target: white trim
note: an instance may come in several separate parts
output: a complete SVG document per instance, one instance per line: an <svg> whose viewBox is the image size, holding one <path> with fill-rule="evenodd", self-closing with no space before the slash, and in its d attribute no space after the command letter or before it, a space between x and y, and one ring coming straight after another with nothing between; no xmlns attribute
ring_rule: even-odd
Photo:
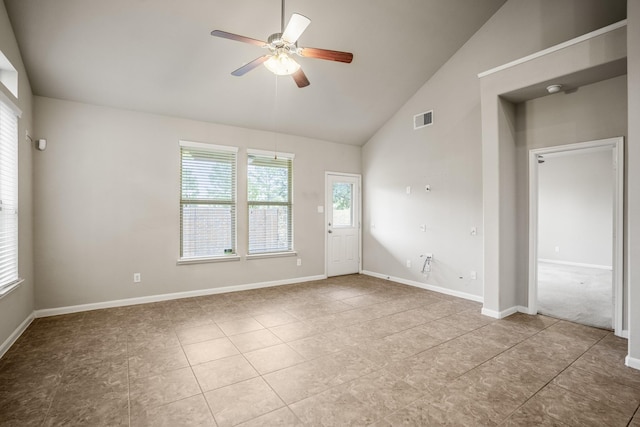
<svg viewBox="0 0 640 427"><path fill-rule="evenodd" d="M204 149L211 150L217 150L228 151L238 153L238 147L230 146L218 145L200 142L189 141L183 140L179 140L179 147L187 147Z"/></svg>
<svg viewBox="0 0 640 427"><path fill-rule="evenodd" d="M249 260L262 259L276 258L285 257L293 257L299 254L295 251L286 251L284 252L275 252L259 253L249 254L245 255L245 259Z"/></svg>
<svg viewBox="0 0 640 427"><path fill-rule="evenodd" d="M1 90L0 91L0 101L4 102L14 113L19 119L22 117L22 111L17 105L14 100L13 100Z"/></svg>
<svg viewBox="0 0 640 427"><path fill-rule="evenodd" d="M624 224L623 215L624 187L624 136L611 138L529 150L529 266L528 299L528 313L533 314L537 313L537 257L538 249L537 245L538 223L538 155L556 154L567 151L590 150L599 147L610 147L613 151L612 155L615 169L613 204L613 255L612 278L614 302L613 313L613 323L614 333L618 336L622 336L624 311L623 298L625 293L623 289L623 251L624 237L623 228Z"/></svg>
<svg viewBox="0 0 640 427"><path fill-rule="evenodd" d="M622 338L628 339L629 337L629 333L628 329L623 329L619 335Z"/></svg>
<svg viewBox="0 0 640 427"><path fill-rule="evenodd" d="M625 358L625 365L631 368L635 369L640 370L640 359L631 357L632 356L627 355Z"/></svg>
<svg viewBox="0 0 640 427"><path fill-rule="evenodd" d="M10 284L0 287L0 299L4 298L5 297L10 294L13 290L17 289L24 281L24 279L20 278L18 280Z"/></svg>
<svg viewBox="0 0 640 427"><path fill-rule="evenodd" d="M599 265L595 264L581 263L566 261L559 260L545 259L539 258L537 262L544 262L554 264L573 266L580 267L599 269L608 270L613 270L613 266L609 265Z"/></svg>
<svg viewBox="0 0 640 427"><path fill-rule="evenodd" d="M20 337L32 322L35 317L34 311L27 316L27 317L14 331L0 346L0 358L4 356L4 355L9 349Z"/></svg>
<svg viewBox="0 0 640 427"><path fill-rule="evenodd" d="M567 41L529 55L480 73L477 76L481 78L532 60L566 48L621 28L626 27L627 23L626 19L607 26Z"/></svg>
<svg viewBox="0 0 640 427"><path fill-rule="evenodd" d="M316 275L296 278L265 282L261 282L248 284L227 286L223 287L181 292L140 297L94 303L63 307L35 310L35 317L38 318L93 310L134 305L185 298L225 293L287 285L326 279L325 275Z"/></svg>
<svg viewBox="0 0 640 427"><path fill-rule="evenodd" d="M432 291L473 301L479 302L483 302L483 297L463 292L428 284L415 281L382 274L366 270L362 270L362 275L363 274L382 279L384 279L399 283Z"/></svg>
<svg viewBox="0 0 640 427"><path fill-rule="evenodd" d="M207 263L227 262L234 261L240 261L241 257L238 255L228 255L230 256L210 257L201 257L183 258L179 258L176 262L177 265L185 265Z"/></svg>
<svg viewBox="0 0 640 427"><path fill-rule="evenodd" d="M519 306L514 306L500 312L493 310L487 309L483 307L481 310L481 314L497 319L502 319L512 315L518 312L529 314L527 307Z"/></svg>
<svg viewBox="0 0 640 427"><path fill-rule="evenodd" d="M296 155L292 153L281 152L277 151L273 151L253 149L247 149L247 155L254 155L268 157L277 157L294 160Z"/></svg>

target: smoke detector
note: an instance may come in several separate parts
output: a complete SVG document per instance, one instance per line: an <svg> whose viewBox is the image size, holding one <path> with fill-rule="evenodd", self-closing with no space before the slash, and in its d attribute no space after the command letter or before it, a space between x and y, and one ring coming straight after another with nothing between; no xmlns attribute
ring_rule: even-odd
<svg viewBox="0 0 640 427"><path fill-rule="evenodd" d="M548 85L546 89L549 94L554 94L560 92L562 88L562 85L560 84L555 84L553 85Z"/></svg>

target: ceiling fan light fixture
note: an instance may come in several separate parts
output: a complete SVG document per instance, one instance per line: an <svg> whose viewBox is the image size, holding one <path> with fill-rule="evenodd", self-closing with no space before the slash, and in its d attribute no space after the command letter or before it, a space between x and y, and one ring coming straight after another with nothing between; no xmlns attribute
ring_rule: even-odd
<svg viewBox="0 0 640 427"><path fill-rule="evenodd" d="M264 63L265 67L270 71L277 75L289 75L293 74L300 69L300 65L292 58L288 54L281 52L273 55L268 59Z"/></svg>

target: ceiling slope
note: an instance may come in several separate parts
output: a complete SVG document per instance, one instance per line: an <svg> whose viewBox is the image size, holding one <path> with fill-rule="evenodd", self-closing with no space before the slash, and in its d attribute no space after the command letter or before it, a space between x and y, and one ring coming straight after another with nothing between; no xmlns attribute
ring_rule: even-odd
<svg viewBox="0 0 640 427"><path fill-rule="evenodd" d="M294 11L309 17L312 22L299 40L299 45L354 52L354 63L346 64L309 58L298 58L312 85L299 90L289 76L277 78L262 66L242 77L233 77L230 72L265 53L257 46L211 37L210 31L219 29L262 40L280 29L280 1L276 0L108 0L5 0L6 5L35 95L50 97L249 128L274 131L348 144L362 145L492 16L506 0L323 0L289 0L286 5L286 20Z"/></svg>

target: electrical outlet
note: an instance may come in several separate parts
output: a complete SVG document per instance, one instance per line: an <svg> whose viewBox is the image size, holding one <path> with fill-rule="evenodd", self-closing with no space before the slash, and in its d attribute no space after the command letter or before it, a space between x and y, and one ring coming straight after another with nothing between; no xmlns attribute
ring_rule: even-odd
<svg viewBox="0 0 640 427"><path fill-rule="evenodd" d="M554 249L555 252L558 253L560 252L560 248L559 246L555 246Z"/></svg>
<svg viewBox="0 0 640 427"><path fill-rule="evenodd" d="M422 232L426 232L426 224L421 224L420 227L420 231Z"/></svg>
<svg viewBox="0 0 640 427"><path fill-rule="evenodd" d="M471 227L470 231L470 235L475 236L477 235L477 228L475 227Z"/></svg>
<svg viewBox="0 0 640 427"><path fill-rule="evenodd" d="M134 273L133 278L134 283L140 283L141 281L141 274L139 273Z"/></svg>
<svg viewBox="0 0 640 427"><path fill-rule="evenodd" d="M407 268L411 268L411 260L407 259L406 262L406 266Z"/></svg>
<svg viewBox="0 0 640 427"><path fill-rule="evenodd" d="M297 266L301 266L302 265L302 261L301 258L298 258L297 261Z"/></svg>
<svg viewBox="0 0 640 427"><path fill-rule="evenodd" d="M407 195L411 194L411 186L407 186L405 192L406 190L406 194L409 194Z"/></svg>
<svg viewBox="0 0 640 427"><path fill-rule="evenodd" d="M477 275L476 271L471 271L470 274L470 279L473 280L477 280Z"/></svg>

